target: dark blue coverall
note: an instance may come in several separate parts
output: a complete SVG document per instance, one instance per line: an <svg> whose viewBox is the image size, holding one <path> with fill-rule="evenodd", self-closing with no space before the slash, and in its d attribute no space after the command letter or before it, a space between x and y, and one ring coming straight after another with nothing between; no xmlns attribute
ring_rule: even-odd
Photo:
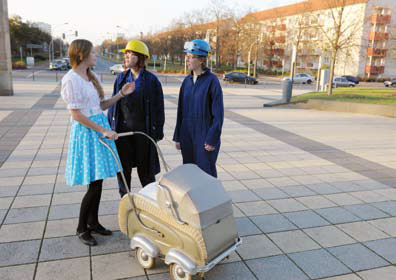
<svg viewBox="0 0 396 280"><path fill-rule="evenodd" d="M199 75L195 83L191 74L185 78L180 89L178 104L177 119L173 140L180 143L183 160L183 163L192 163L196 164L204 171L210 175L217 177L216 164L221 142L220 138L224 117L223 93L218 78L206 68L203 73ZM205 150L205 144L214 146L215 150L210 152Z"/></svg>

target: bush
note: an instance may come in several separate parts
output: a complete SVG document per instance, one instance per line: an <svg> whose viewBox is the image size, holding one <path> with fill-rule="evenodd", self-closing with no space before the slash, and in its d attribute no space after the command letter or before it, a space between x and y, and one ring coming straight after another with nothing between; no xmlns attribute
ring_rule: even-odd
<svg viewBox="0 0 396 280"><path fill-rule="evenodd" d="M15 69L26 69L27 67L25 62L21 61L15 61L17 62L13 63L12 68Z"/></svg>
<svg viewBox="0 0 396 280"><path fill-rule="evenodd" d="M44 56L40 54L35 54L37 55L34 55L35 60L40 61L38 60L43 61L48 59L48 57L46 56Z"/></svg>

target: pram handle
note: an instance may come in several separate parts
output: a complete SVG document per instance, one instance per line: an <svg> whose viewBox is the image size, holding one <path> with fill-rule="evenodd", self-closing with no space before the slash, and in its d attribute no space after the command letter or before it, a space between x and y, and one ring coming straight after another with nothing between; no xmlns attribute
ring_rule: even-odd
<svg viewBox="0 0 396 280"><path fill-rule="evenodd" d="M157 152L160 157L166 172L169 172L169 167L164 158L162 152L159 147L155 140L144 132L136 131L130 131L132 132L117 133L118 137L132 136L137 134L142 135L146 137L151 140L151 142L155 145ZM165 188L159 184L158 185L159 189L161 190L166 200L166 204L167 208L170 208L172 214L176 220L180 224L185 224L187 223L181 220L173 206L173 200L170 193L167 188L165 192ZM127 188L129 194L131 190L131 188L127 183L121 164L112 148L103 140L107 137L101 136L98 141L105 146L112 154L119 168L122 179L124 184ZM135 207L133 199L129 195L130 200L135 212L136 207ZM142 223L138 217L139 221L142 225L144 227L147 229L154 230L149 228ZM168 195L165 194L168 193Z"/></svg>

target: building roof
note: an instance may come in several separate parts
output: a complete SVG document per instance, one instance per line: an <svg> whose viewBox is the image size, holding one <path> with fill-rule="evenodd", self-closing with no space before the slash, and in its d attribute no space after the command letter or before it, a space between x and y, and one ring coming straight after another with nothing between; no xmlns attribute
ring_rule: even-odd
<svg viewBox="0 0 396 280"><path fill-rule="evenodd" d="M262 11L250 14L240 20L244 22L251 21L261 21L275 18L291 16L303 13L316 11L339 7L346 5L348 6L351 5L363 3L366 3L370 0L310 0L298 3L284 6L267 10Z"/></svg>

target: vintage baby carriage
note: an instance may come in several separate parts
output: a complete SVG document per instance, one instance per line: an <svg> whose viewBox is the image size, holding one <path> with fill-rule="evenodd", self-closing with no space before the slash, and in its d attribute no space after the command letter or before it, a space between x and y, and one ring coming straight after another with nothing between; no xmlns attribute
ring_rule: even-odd
<svg viewBox="0 0 396 280"><path fill-rule="evenodd" d="M136 258L144 269L154 268L156 258L162 258L170 267L171 279L192 279L192 276L197 274L202 277L208 271L238 248L241 244L241 240L238 235L232 210L231 199L222 186L221 181L207 174L193 164L184 164L170 171L156 142L147 135L141 132L118 133L119 137L129 136L135 134L141 134L146 136L155 144L159 156L166 171L159 180L148 185L137 193L132 194L129 189L120 201L118 217L120 230L131 238L131 248L136 251ZM101 139L101 141L112 153L116 160L117 158L111 148ZM121 172L125 185L127 185L123 173Z"/></svg>

